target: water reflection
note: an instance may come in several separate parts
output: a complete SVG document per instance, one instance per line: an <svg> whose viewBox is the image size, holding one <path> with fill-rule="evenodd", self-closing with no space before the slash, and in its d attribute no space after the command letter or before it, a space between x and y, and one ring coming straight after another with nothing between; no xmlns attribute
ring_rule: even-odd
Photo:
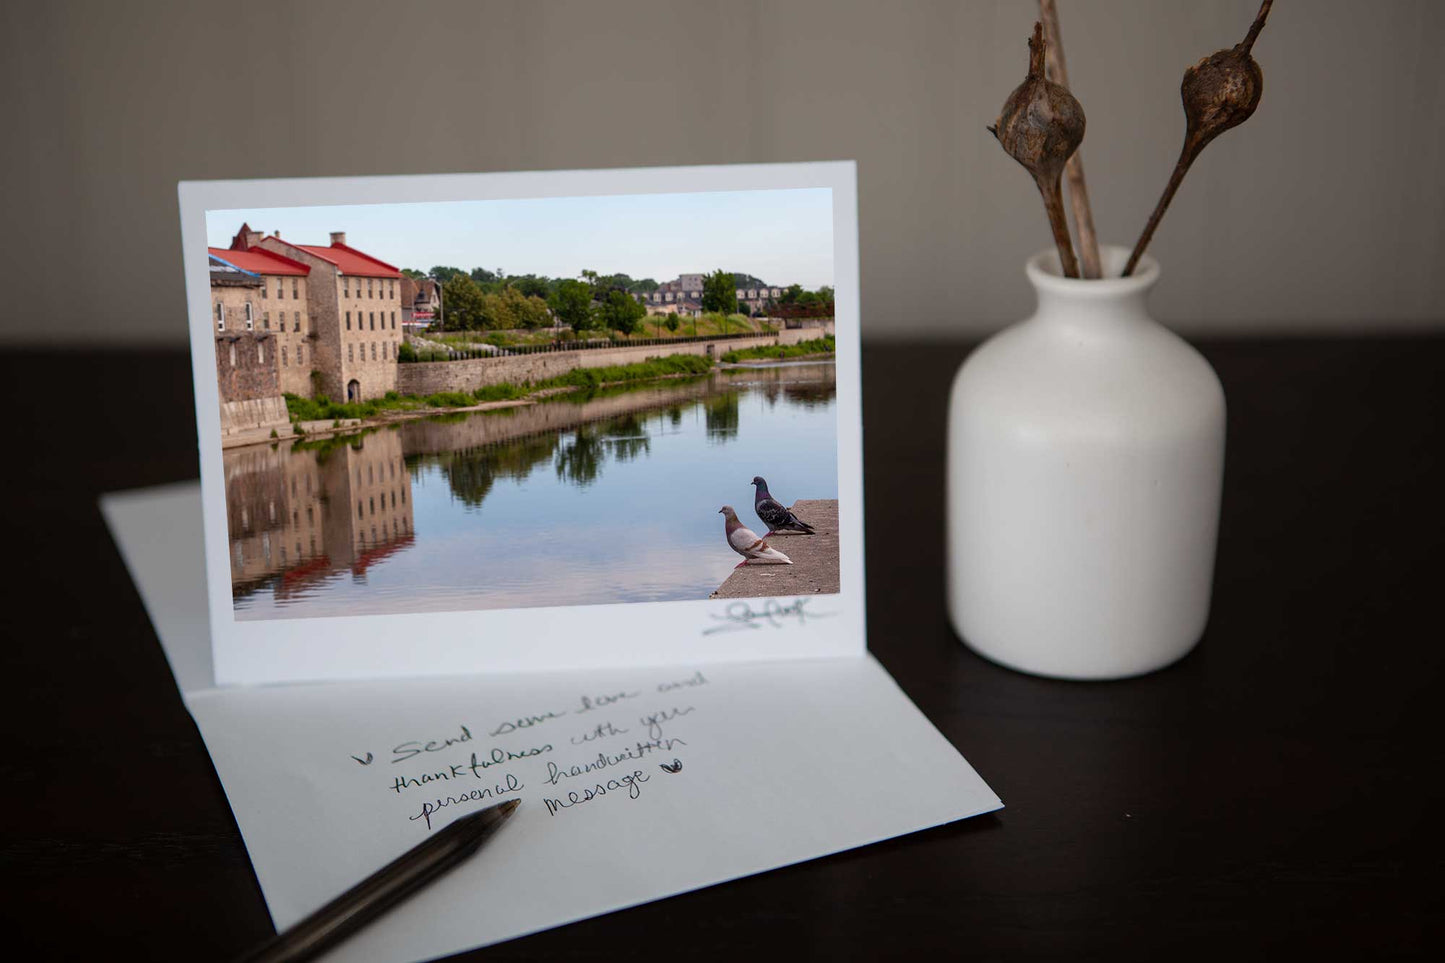
<svg viewBox="0 0 1445 963"><path fill-rule="evenodd" d="M244 448L224 453L236 617L250 619L707 597L737 562L723 544L715 513L719 503L750 504L752 474L765 473L787 498L837 498L834 366L811 364L717 372L704 378L662 382L526 407L409 421L337 439Z"/></svg>

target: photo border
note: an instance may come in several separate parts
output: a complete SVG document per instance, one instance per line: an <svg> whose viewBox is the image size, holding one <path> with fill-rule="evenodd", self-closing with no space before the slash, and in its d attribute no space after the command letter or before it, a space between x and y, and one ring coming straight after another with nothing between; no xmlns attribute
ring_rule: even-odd
<svg viewBox="0 0 1445 963"><path fill-rule="evenodd" d="M593 170L180 182L178 191L200 459L207 594L216 682L220 685L437 675L474 672L584 669L611 666L861 656L866 649L865 628L859 278L855 162L828 162ZM789 189L832 189L837 395L837 459L839 510L839 595L808 596L811 618L756 618L730 631L714 631L739 612L736 599L695 600L242 621L234 613L207 248L206 212L219 210Z"/></svg>

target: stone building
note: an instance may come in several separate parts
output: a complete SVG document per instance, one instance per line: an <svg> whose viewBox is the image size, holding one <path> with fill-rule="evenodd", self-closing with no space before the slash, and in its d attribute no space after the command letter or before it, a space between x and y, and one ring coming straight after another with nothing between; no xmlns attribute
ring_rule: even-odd
<svg viewBox="0 0 1445 963"><path fill-rule="evenodd" d="M263 235L243 227L232 247L243 250L261 248L308 266L306 308L315 337L308 352L318 392L339 400L356 401L379 397L396 388L397 351L404 335L401 320L402 273L395 267L347 245L344 232L332 232L330 245L295 244L282 239L279 234Z"/></svg>
<svg viewBox="0 0 1445 963"><path fill-rule="evenodd" d="M272 333L275 337L279 385L282 392L308 397L315 393L311 376L314 339L307 303L308 266L285 256L257 247L248 250L209 248L211 265L222 264L261 279L259 299L253 307L253 326L256 331ZM250 230L243 225L242 232Z"/></svg>
<svg viewBox="0 0 1445 963"><path fill-rule="evenodd" d="M213 259L210 270L211 311L223 442L242 436L268 437L273 429L279 434L290 434L289 416L281 392L277 363L277 341L274 333L259 328L261 292L265 282L260 276Z"/></svg>

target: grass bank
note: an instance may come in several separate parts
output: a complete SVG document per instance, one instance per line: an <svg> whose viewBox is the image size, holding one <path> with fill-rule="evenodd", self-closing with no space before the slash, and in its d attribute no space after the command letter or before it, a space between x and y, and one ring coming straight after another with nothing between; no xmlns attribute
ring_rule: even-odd
<svg viewBox="0 0 1445 963"><path fill-rule="evenodd" d="M785 345L770 345L730 351L723 354L720 360L727 363L736 363L740 361L762 359L777 360L823 354L832 354L835 350L835 336L826 335L821 338Z"/></svg>
<svg viewBox="0 0 1445 963"><path fill-rule="evenodd" d="M561 375L533 382L503 383L482 387L473 392L443 392L427 396L401 395L393 391L378 399L349 403L335 402L324 396L309 399L286 393L285 399L292 422L374 418L390 413L427 409L441 409L471 407L481 403L526 399L540 392L558 389L589 389L604 385L706 373L713 365L706 357L689 354L678 354L622 365L573 369Z"/></svg>

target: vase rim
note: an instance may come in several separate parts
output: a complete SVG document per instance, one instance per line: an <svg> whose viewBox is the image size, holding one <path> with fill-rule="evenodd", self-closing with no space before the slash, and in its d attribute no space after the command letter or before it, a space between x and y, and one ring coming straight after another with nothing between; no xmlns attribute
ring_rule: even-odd
<svg viewBox="0 0 1445 963"><path fill-rule="evenodd" d="M1025 270L1027 276L1036 289L1047 290L1076 297L1093 295L1114 297L1144 292L1158 280L1160 269L1158 262L1148 254L1142 255L1133 274L1126 278L1118 277L1127 261L1132 249L1116 245L1100 245L1100 258L1104 277L1099 279L1068 278L1062 275L1059 253L1056 248L1049 248L1034 255L1026 261Z"/></svg>

